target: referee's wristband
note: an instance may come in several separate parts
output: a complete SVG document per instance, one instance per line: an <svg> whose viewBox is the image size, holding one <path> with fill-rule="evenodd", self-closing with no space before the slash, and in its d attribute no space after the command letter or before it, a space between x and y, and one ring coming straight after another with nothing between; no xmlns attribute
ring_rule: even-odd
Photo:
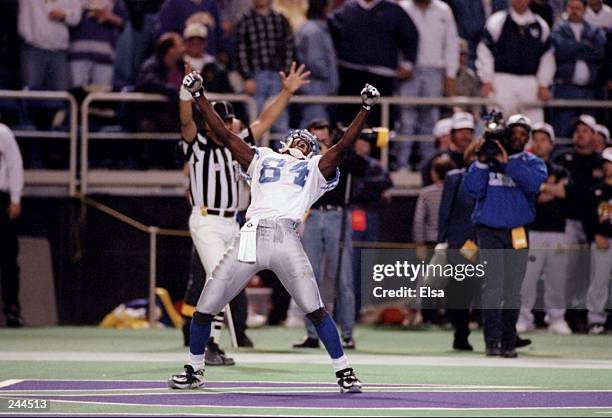
<svg viewBox="0 0 612 418"><path fill-rule="evenodd" d="M369 111L371 110L371 106L366 104L362 104L362 108L365 110Z"/></svg>
<svg viewBox="0 0 612 418"><path fill-rule="evenodd" d="M181 86L179 93L179 99L182 101L186 101L190 102L194 99L193 98L190 92L183 86Z"/></svg>

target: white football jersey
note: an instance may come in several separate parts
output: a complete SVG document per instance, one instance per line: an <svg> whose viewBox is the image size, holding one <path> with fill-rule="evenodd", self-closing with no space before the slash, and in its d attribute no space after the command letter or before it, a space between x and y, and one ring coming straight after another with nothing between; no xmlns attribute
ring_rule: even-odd
<svg viewBox="0 0 612 418"><path fill-rule="evenodd" d="M321 156L315 156L308 160L300 160L288 154L280 154L267 147L254 148L256 153L247 170L247 180L251 187L251 202L246 215L247 219L289 219L300 222L306 211L327 191L337 186L339 178L339 172L337 168L334 180L327 181L322 174L318 166Z"/></svg>

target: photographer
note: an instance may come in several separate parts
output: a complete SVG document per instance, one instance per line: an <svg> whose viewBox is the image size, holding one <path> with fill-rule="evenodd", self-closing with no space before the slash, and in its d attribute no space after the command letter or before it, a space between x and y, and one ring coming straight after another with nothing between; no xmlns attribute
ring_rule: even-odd
<svg viewBox="0 0 612 418"><path fill-rule="evenodd" d="M484 335L487 356L516 357L516 326L520 305L520 290L526 267L528 242L526 228L535 218L535 202L537 194L547 175L545 163L539 158L523 151L529 137L529 132L525 135L523 126L516 123L521 120L529 122L524 116L513 118L516 125L506 131L501 114L492 112L484 137L480 140L476 149L478 160L471 165L465 176L466 192L476 200L472 219L476 227L477 244L480 248L480 262L486 266L482 295Z"/></svg>

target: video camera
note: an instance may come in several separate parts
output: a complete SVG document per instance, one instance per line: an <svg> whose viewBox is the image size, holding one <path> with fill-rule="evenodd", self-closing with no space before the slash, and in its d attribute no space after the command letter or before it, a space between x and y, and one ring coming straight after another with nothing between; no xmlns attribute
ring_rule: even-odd
<svg viewBox="0 0 612 418"><path fill-rule="evenodd" d="M493 110L484 118L486 122L484 136L484 142L477 155L480 157L484 157L487 161L495 159L496 155L500 154L501 152L498 142L504 149L508 150L509 140L509 136L502 113Z"/></svg>

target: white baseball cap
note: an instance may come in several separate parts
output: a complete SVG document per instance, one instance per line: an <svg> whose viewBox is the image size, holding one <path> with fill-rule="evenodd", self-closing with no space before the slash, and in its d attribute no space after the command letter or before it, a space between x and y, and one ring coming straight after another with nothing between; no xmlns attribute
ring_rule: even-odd
<svg viewBox="0 0 612 418"><path fill-rule="evenodd" d="M434 125L432 133L434 137L435 138L439 138L446 135L449 135L451 132L453 122L452 118L443 118L445 119L441 119Z"/></svg>
<svg viewBox="0 0 612 418"><path fill-rule="evenodd" d="M607 147L609 148L604 149L601 156L602 156L603 159L609 162L612 162L612 147Z"/></svg>
<svg viewBox="0 0 612 418"><path fill-rule="evenodd" d="M533 125L532 129L532 133L539 132L543 132L547 134L552 142L554 143L556 138L555 137L555 133L553 127L549 124L542 122L538 122Z"/></svg>
<svg viewBox="0 0 612 418"><path fill-rule="evenodd" d="M582 114L576 118L573 125L575 130L577 125L581 123L585 125L595 132L596 130L597 122L593 116L585 114Z"/></svg>
<svg viewBox="0 0 612 418"><path fill-rule="evenodd" d="M204 24L198 23L191 23L184 29L183 36L184 39L195 38L199 38L206 39L208 34L208 30Z"/></svg>
<svg viewBox="0 0 612 418"><path fill-rule="evenodd" d="M595 128L595 132L598 133L604 137L606 143L609 143L610 141L610 133L607 127L601 124L596 124Z"/></svg>
<svg viewBox="0 0 612 418"><path fill-rule="evenodd" d="M524 126L527 130L530 130L532 126L532 123L530 119L524 115L520 114L514 114L509 117L506 124L509 128L510 127L514 125L520 125Z"/></svg>
<svg viewBox="0 0 612 418"><path fill-rule="evenodd" d="M451 130L468 129L474 130L475 128L474 119L472 114L468 112L455 112L452 117L452 121Z"/></svg>

